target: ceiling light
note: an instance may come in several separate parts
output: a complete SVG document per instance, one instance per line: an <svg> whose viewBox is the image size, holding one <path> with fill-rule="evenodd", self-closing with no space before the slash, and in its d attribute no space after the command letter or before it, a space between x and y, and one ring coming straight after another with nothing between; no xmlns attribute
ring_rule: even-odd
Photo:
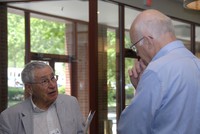
<svg viewBox="0 0 200 134"><path fill-rule="evenodd" d="M200 0L184 0L184 7L188 9L196 10L200 10Z"/></svg>

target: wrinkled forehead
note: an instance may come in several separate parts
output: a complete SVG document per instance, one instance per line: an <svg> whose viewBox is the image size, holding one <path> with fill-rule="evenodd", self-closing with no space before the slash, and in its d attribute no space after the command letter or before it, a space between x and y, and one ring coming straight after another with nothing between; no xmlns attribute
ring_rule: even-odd
<svg viewBox="0 0 200 134"><path fill-rule="evenodd" d="M34 77L36 78L40 78L44 77L48 76L47 77L51 75L51 76L54 75L54 72L52 68L48 66L46 66L42 68L35 68L33 74L34 72Z"/></svg>

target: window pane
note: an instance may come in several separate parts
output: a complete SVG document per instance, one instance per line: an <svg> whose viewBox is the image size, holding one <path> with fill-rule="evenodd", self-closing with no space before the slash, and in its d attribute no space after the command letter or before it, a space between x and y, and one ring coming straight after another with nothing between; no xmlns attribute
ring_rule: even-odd
<svg viewBox="0 0 200 134"><path fill-rule="evenodd" d="M141 12L134 9L127 7L125 7L125 31L126 29L125 36L125 48L130 48L131 44L131 42L129 32L131 25L134 19L134 18Z"/></svg>
<svg viewBox="0 0 200 134"><path fill-rule="evenodd" d="M58 79L57 83L58 87L58 90L60 94L66 94L71 95L71 87L70 83L71 85L70 73L71 69L70 71L70 64L68 63L56 62L55 65L55 74L58 75Z"/></svg>
<svg viewBox="0 0 200 134"><path fill-rule="evenodd" d="M98 107L99 109L98 113L100 113L99 118L100 122L99 127L99 133L111 133L116 134L116 93L117 87L119 84L118 80L119 72L117 65L118 57L119 57L117 52L119 52L117 36L118 20L118 5L114 4L108 2L98 1L98 61L99 87L98 91L99 102L100 102Z"/></svg>
<svg viewBox="0 0 200 134"><path fill-rule="evenodd" d="M117 74L116 67L117 69L116 62L116 55L117 57L116 48L116 33L115 29L108 29L107 34L107 45L106 49L107 53L107 72L107 81L108 99L107 97L108 105L108 120L112 122L113 126L113 128L112 130L114 134L116 130L116 96L117 84L116 80L117 78Z"/></svg>
<svg viewBox="0 0 200 134"><path fill-rule="evenodd" d="M134 58L126 58L125 61L125 104L126 106L129 105L134 96L135 92L135 89L131 83L130 78L128 73L128 69L131 69L134 65ZM130 28L132 23L136 17L136 16L141 12L134 9L127 7L125 7L125 29L126 27L125 36L125 48L128 48L129 49L131 45L130 33L128 32L130 32ZM132 51L131 50L129 55L132 57L136 56L134 52ZM131 41L134 42L136 41Z"/></svg>
<svg viewBox="0 0 200 134"><path fill-rule="evenodd" d="M58 54L65 54L65 28L68 28L66 27L65 26L65 22L64 24L63 20L56 20L52 18L48 17L46 17L34 14L31 14L31 52L41 53Z"/></svg>
<svg viewBox="0 0 200 134"><path fill-rule="evenodd" d="M77 35L76 33L77 39L77 45L76 45L74 61L72 64L74 65L72 69L76 68L76 86L78 91L78 95L77 95L80 101L78 102L81 104L81 108L84 112L85 115L87 115L91 109L89 107L89 61L88 42L88 26L87 24L77 23Z"/></svg>
<svg viewBox="0 0 200 134"><path fill-rule="evenodd" d="M190 37L191 37L190 32L190 28L191 28L189 24L178 21L173 20L173 23L175 28L175 32L177 39L181 40L182 42L183 40L184 45L190 50L191 50L191 46Z"/></svg>
<svg viewBox="0 0 200 134"><path fill-rule="evenodd" d="M196 26L196 37L195 35L196 39L195 38L196 42L196 47L195 45L196 49L196 52L195 53L198 58L200 58L200 26Z"/></svg>
<svg viewBox="0 0 200 134"><path fill-rule="evenodd" d="M128 70L132 68L134 65L134 59L130 58L126 58L125 61L125 104L126 106L129 105L135 93L135 89L131 83L130 78L128 72Z"/></svg>
<svg viewBox="0 0 200 134"><path fill-rule="evenodd" d="M21 12L17 10L9 9L8 18L8 107L20 102L24 99L24 92L23 85L21 79L21 72L24 66L24 58L25 52L24 48L25 44L24 31L24 19L23 12Z"/></svg>

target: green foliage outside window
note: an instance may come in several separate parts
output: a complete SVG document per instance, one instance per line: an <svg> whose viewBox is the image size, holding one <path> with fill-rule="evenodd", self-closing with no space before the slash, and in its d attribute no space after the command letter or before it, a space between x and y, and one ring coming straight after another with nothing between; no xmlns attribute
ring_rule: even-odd
<svg viewBox="0 0 200 134"><path fill-rule="evenodd" d="M31 51L34 52L46 53L57 54L65 54L65 25L64 23L54 22L52 21L35 18L31 18Z"/></svg>
<svg viewBox="0 0 200 134"><path fill-rule="evenodd" d="M24 66L24 52L25 54L24 47L25 41L24 18L20 15L19 15L8 13L8 60L8 67L12 67L21 68Z"/></svg>

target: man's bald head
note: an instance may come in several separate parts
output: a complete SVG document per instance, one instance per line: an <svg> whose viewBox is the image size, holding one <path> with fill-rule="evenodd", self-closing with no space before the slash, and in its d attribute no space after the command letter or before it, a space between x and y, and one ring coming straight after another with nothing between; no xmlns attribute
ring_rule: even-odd
<svg viewBox="0 0 200 134"><path fill-rule="evenodd" d="M144 36L146 34L148 36L153 36L155 38L159 37L161 35L166 33L170 33L171 35L175 36L174 32L174 28L172 22L170 18L158 11L153 9L149 9L144 11L138 15L132 24L131 27L130 31L133 36Z"/></svg>

